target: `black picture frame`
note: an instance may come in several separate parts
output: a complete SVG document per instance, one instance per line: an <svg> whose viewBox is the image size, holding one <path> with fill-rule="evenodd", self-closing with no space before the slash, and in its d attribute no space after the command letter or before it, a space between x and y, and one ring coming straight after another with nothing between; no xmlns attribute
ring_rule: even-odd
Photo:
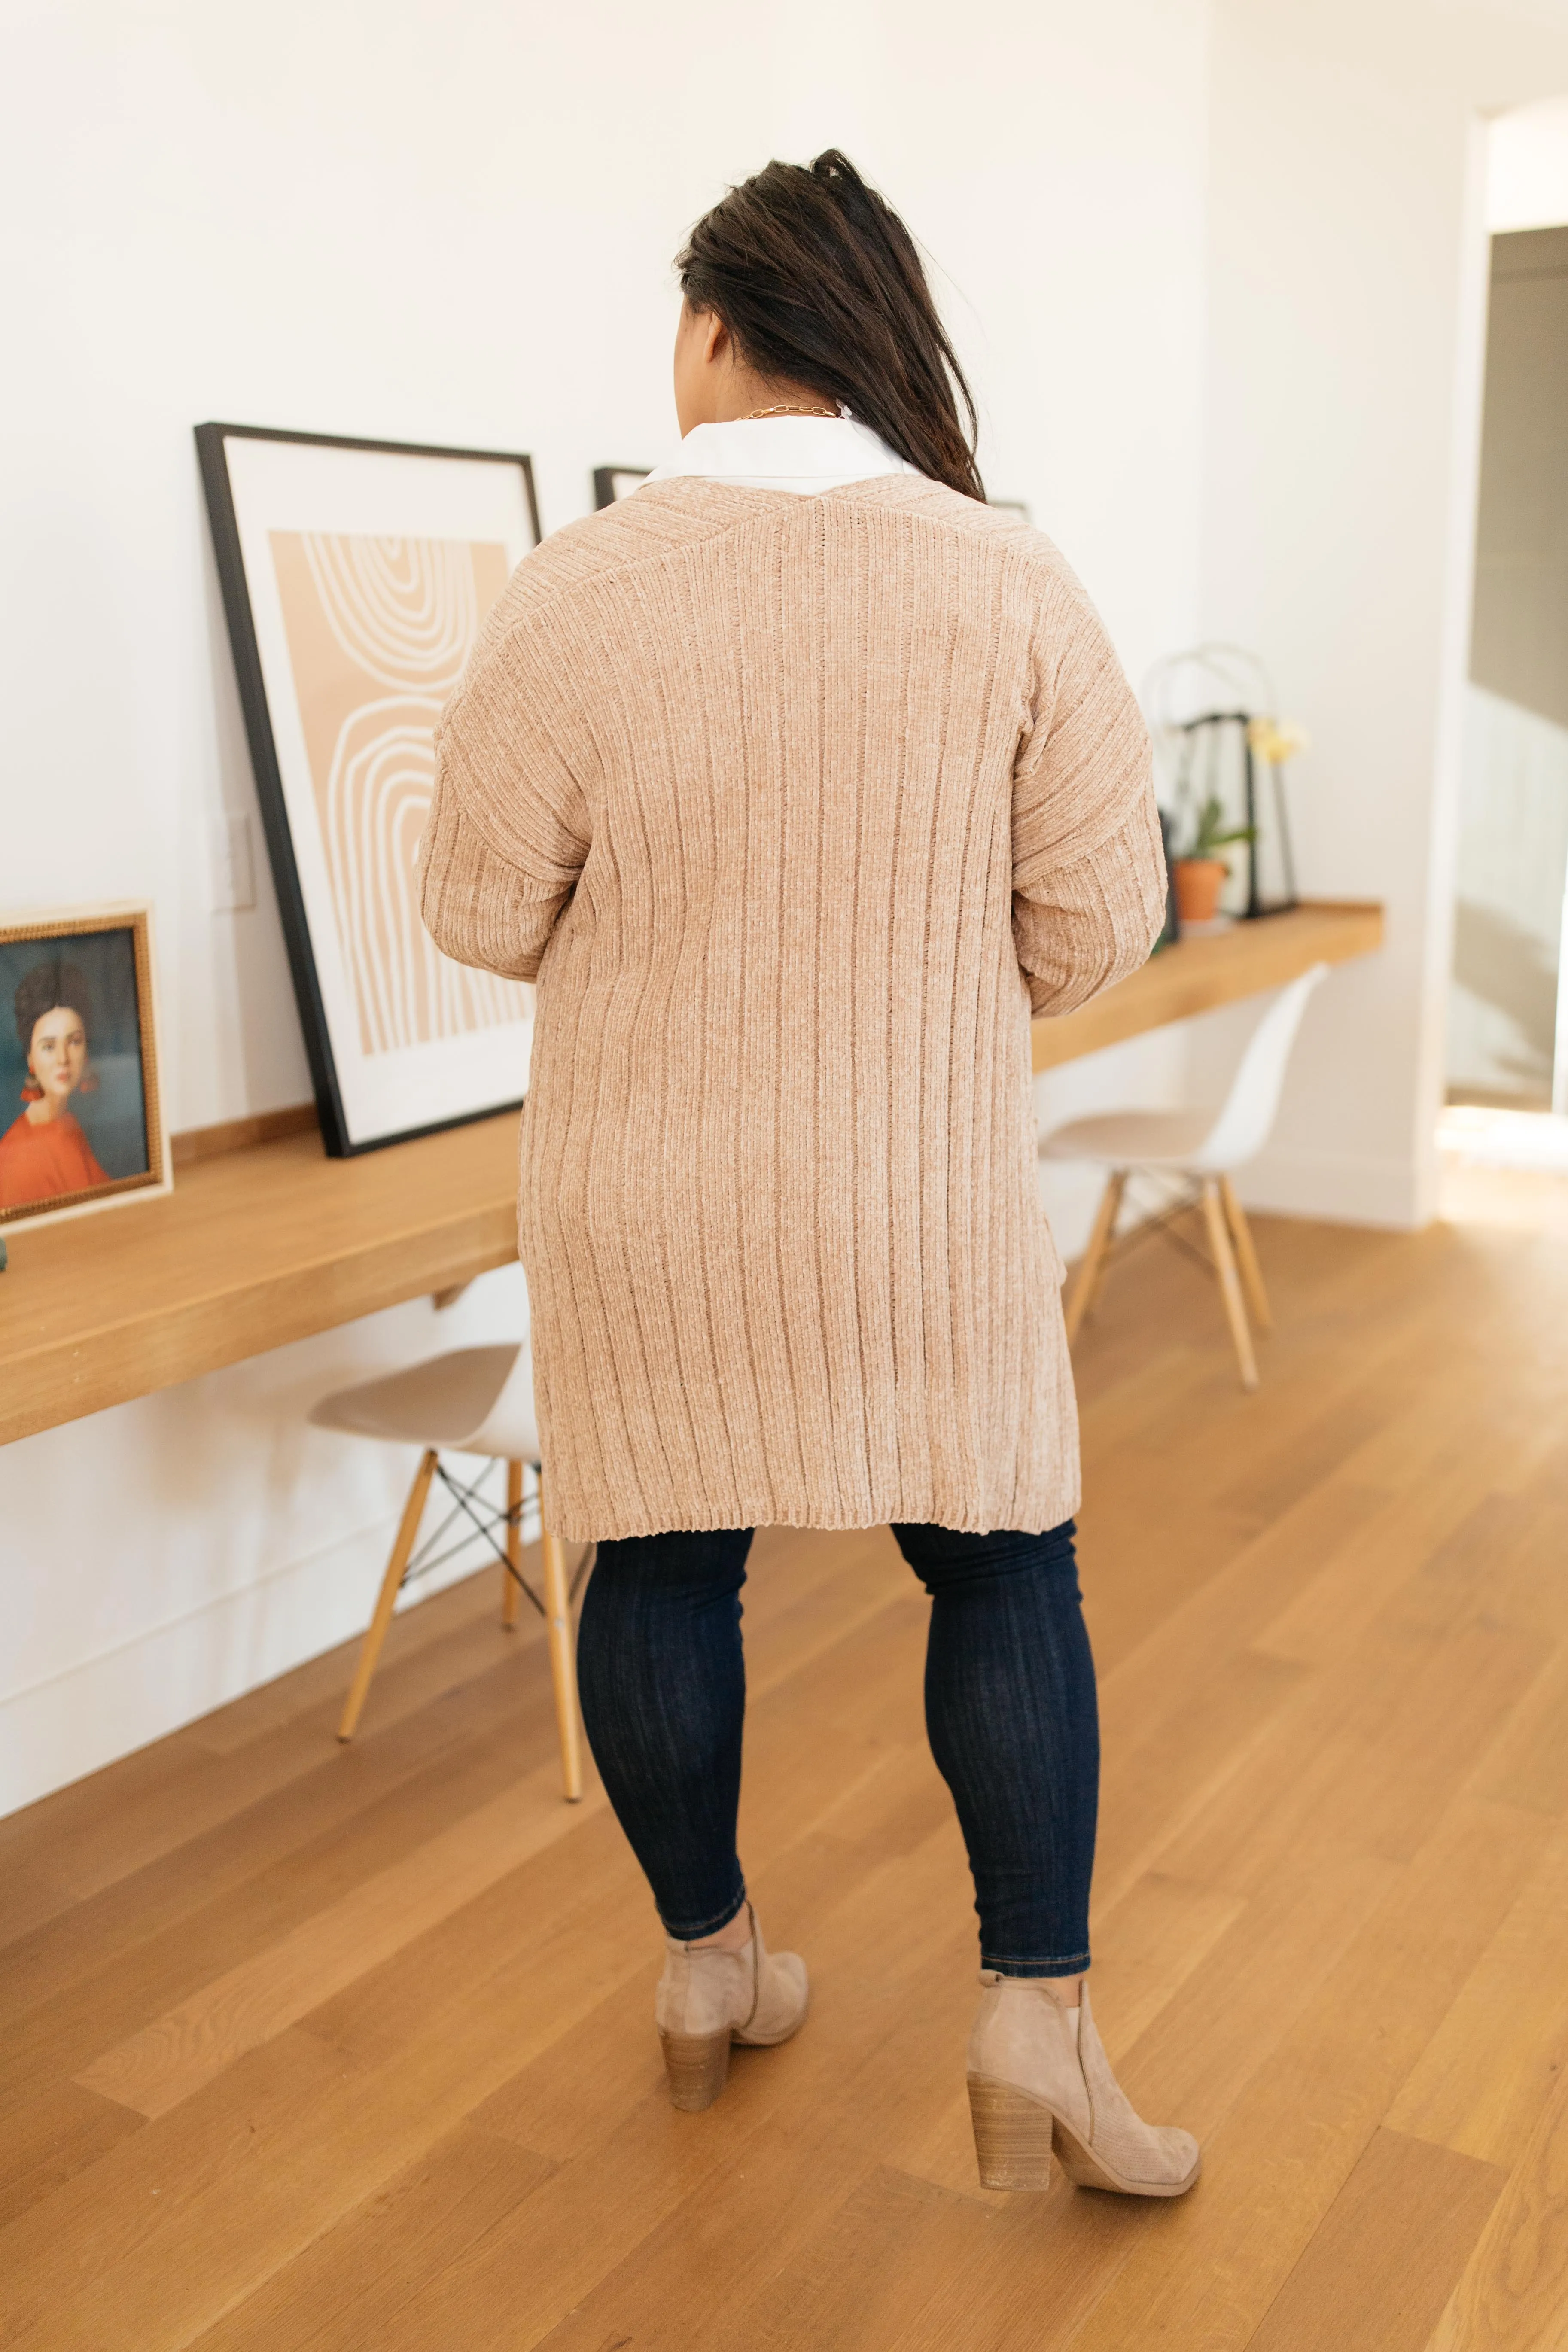
<svg viewBox="0 0 1568 2352"><path fill-rule="evenodd" d="M594 467L592 476L595 510L602 509L629 495L652 471L651 467L611 465Z"/></svg>
<svg viewBox="0 0 1568 2352"><path fill-rule="evenodd" d="M330 1156L346 1158L518 1108L521 1096L369 1137L352 1134L319 974L264 672L226 448L233 440L296 444L326 449L514 466L521 475L532 545L538 546L542 533L531 457L526 454L330 435L212 420L195 426L195 439L219 583L258 803L325 1150Z"/></svg>
<svg viewBox="0 0 1568 2352"><path fill-rule="evenodd" d="M1212 789L1224 800L1227 782L1234 802L1226 814L1243 828L1246 837L1237 845L1245 858L1245 900L1236 919L1249 921L1292 910L1300 904L1282 770L1271 761L1259 761L1252 733L1262 714L1245 709L1215 709L1199 713L1176 726L1181 744L1176 780L1177 797L1184 806ZM1267 804L1260 789L1259 765L1268 766L1271 790ZM1264 856L1278 878L1274 887L1265 886ZM1202 764L1205 779L1201 786L1195 779Z"/></svg>

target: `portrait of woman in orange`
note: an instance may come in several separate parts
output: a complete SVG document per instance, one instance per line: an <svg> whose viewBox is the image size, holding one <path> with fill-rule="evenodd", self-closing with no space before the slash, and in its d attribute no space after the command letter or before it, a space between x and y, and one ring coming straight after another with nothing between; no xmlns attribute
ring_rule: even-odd
<svg viewBox="0 0 1568 2352"><path fill-rule="evenodd" d="M36 965L22 977L14 999L16 1031L28 1072L20 1114L0 1138L0 1209L14 1208L84 1192L110 1181L70 1107L72 1095L92 1088L87 1052L90 1006L86 978L77 965L51 959Z"/></svg>

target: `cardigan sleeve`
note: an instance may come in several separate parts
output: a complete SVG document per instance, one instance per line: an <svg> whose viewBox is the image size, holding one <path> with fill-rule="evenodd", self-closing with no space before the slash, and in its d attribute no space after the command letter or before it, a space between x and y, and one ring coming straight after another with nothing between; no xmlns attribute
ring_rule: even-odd
<svg viewBox="0 0 1568 2352"><path fill-rule="evenodd" d="M592 842L590 803L583 780L588 746L567 689L565 666L551 661L548 642L517 630L481 644L437 729L435 786L418 859L421 916L437 946L456 961L518 979L533 981L558 920L569 904Z"/></svg>
<svg viewBox="0 0 1568 2352"><path fill-rule="evenodd" d="M1162 927L1165 909L1165 866L1152 783L1150 742L1134 697L1101 625L1086 604L1072 609L1063 634L1061 605L1057 604L1037 659L1036 694L1015 767L1013 798L1013 934L1035 1014L1068 1013L1144 962Z"/></svg>

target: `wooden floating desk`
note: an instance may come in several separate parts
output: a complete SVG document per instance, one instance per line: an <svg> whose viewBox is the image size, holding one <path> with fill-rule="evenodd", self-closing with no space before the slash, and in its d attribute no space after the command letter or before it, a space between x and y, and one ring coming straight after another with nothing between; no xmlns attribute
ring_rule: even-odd
<svg viewBox="0 0 1568 2352"><path fill-rule="evenodd" d="M417 1296L456 1286L516 1257L517 1118L510 1114L347 1160L328 1160L315 1129L176 1167L175 1190L165 1198L36 1230L9 1228L10 1269L0 1276L0 1444L183 1381Z"/></svg>
<svg viewBox="0 0 1568 2352"><path fill-rule="evenodd" d="M516 1118L510 1114L353 1160L328 1160L314 1130L188 1162L170 1197L37 1230L5 1227L12 1264L0 1277L0 1443L54 1426L422 1295L434 1294L511 1262L515 1255ZM1040 1071L1197 1012L1277 986L1320 960L1336 961L1373 950L1383 939L1380 908L1313 904L1215 937L1181 942L1079 1013L1034 1024L1034 1066Z"/></svg>
<svg viewBox="0 0 1568 2352"><path fill-rule="evenodd" d="M1333 964L1373 952L1384 943L1383 908L1377 902L1315 901L1208 936L1183 940L1152 958L1139 971L1074 1013L1033 1024L1033 1066L1037 1074L1149 1031L1282 985L1321 961Z"/></svg>

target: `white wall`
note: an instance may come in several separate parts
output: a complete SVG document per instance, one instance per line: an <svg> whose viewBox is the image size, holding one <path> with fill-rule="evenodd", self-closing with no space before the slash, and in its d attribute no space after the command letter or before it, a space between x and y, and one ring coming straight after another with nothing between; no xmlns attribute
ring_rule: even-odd
<svg viewBox="0 0 1568 2352"><path fill-rule="evenodd" d="M1491 122L1489 140L1487 210L1489 229L1495 234L1568 225L1568 94L1508 111Z"/></svg>
<svg viewBox="0 0 1568 2352"><path fill-rule="evenodd" d="M837 141L884 184L941 264L953 327L984 402L987 476L1058 536L1100 603L1133 676L1196 628L1206 11L1202 0L996 0L954 35L950 9L852 0L742 12L710 0L565 9L463 0L274 0L267 8L174 0L37 0L8 11L0 178L8 360L0 375L0 661L8 741L0 902L9 908L149 893L158 901L173 1123L190 1128L307 1097L305 1066L266 873L253 912L210 912L210 820L254 804L199 499L190 427L203 417L533 452L546 529L584 509L594 464L651 460L669 439L670 257L690 219L770 152L801 159ZM0 1454L0 1811L96 1766L321 1647L363 1622L407 1462L300 1427L306 1401L358 1371L519 1326L518 1278L496 1276L441 1320L418 1305L16 1445ZM1047 1082L1056 1117L1109 1083L1162 1099L1180 1075L1179 1042Z"/></svg>
<svg viewBox="0 0 1568 2352"><path fill-rule="evenodd" d="M1402 1224L1432 1213L1442 1063L1485 307L1482 113L1568 87L1568 5L1488 7L1419 0L1215 0L1213 49L1204 613L1206 633L1258 647L1276 678L1285 713L1309 725L1313 748L1291 772L1303 892L1383 898L1389 913L1384 953L1335 973L1309 1011L1275 1140L1243 1188L1256 1204ZM1211 1023L1194 1054L1195 1084L1214 1086L1210 1056L1233 1052L1239 1016Z"/></svg>

